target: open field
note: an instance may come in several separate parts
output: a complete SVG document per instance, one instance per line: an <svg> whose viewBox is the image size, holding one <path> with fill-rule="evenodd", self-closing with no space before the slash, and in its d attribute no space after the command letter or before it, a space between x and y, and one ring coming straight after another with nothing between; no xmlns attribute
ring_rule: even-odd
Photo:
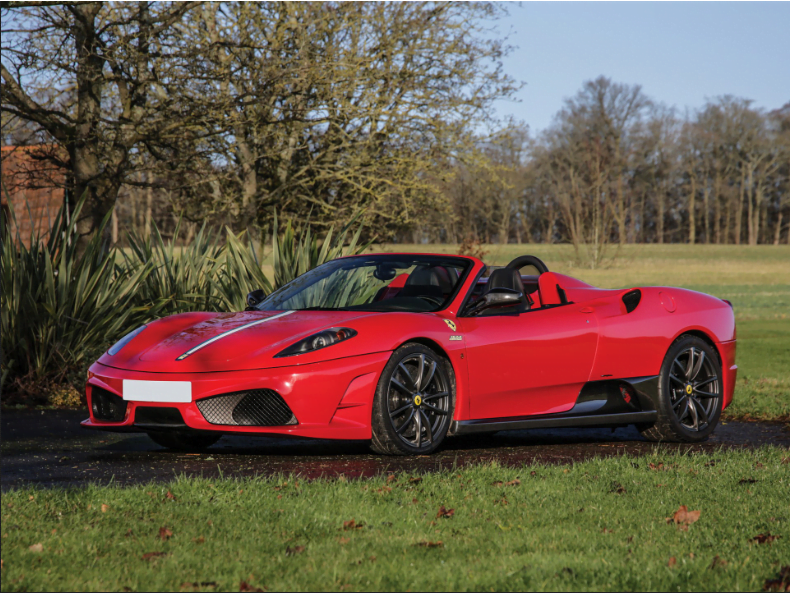
<svg viewBox="0 0 790 594"><path fill-rule="evenodd" d="M687 456L668 454L593 460L569 466L528 466L517 469L486 465L413 477L403 474L358 481L279 478L240 480L180 479L168 484L65 490L19 490L2 494L3 591L242 590L247 587L275 590L522 590L705 591L760 590L790 562L790 516L787 504L789 458L787 449L766 447L758 450ZM699 509L699 519L689 525L666 522L684 504L690 513ZM770 543L752 540L762 534Z"/></svg>

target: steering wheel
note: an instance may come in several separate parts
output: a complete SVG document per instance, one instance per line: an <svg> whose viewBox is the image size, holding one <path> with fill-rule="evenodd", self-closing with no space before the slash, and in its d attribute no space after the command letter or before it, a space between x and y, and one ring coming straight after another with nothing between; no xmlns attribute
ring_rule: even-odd
<svg viewBox="0 0 790 594"><path fill-rule="evenodd" d="M428 302L433 304L438 307L443 303L443 300L441 300L435 297L422 295L418 295L418 298L428 301Z"/></svg>
<svg viewBox="0 0 790 594"><path fill-rule="evenodd" d="M549 271L549 270L545 263L537 257L529 255L514 258L505 268L519 271L524 267L530 265L536 268L539 274L542 274Z"/></svg>

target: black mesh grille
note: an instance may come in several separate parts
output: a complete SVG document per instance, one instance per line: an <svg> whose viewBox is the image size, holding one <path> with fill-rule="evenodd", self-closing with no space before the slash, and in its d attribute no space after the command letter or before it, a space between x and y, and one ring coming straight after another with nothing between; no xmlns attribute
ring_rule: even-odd
<svg viewBox="0 0 790 594"><path fill-rule="evenodd" d="M138 406L135 410L135 424L160 425L185 425L183 417L178 409L170 407L154 407Z"/></svg>
<svg viewBox="0 0 790 594"><path fill-rule="evenodd" d="M91 403L93 415L96 419L111 422L119 422L123 421L126 413L127 403L120 397L108 391L98 387L94 386L91 389Z"/></svg>
<svg viewBox="0 0 790 594"><path fill-rule="evenodd" d="M248 391L226 394L198 400L196 405L207 421L212 424L227 425L266 426L277 426L297 424L297 420L288 406L283 399L277 392L267 389L257 389Z"/></svg>

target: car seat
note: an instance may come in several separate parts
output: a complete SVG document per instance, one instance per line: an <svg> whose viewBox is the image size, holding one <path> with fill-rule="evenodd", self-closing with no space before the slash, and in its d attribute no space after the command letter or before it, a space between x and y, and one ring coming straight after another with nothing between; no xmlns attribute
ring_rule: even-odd
<svg viewBox="0 0 790 594"><path fill-rule="evenodd" d="M483 295L497 288L504 288L517 291L522 294L521 303L513 306L498 308L492 308L481 312L480 316L486 316L508 314L516 314L521 313L527 310L531 304L526 295L519 271L507 268L503 268L492 271L488 279Z"/></svg>
<svg viewBox="0 0 790 594"><path fill-rule="evenodd" d="M551 272L544 272L538 278L538 283L540 300L542 307L557 305L567 304L568 302L565 292L560 286L557 278L555 274Z"/></svg>
<svg viewBox="0 0 790 594"><path fill-rule="evenodd" d="M449 276L442 267L443 274L437 269L440 267L431 267L424 265L415 267L409 276L403 288L399 293L399 297L415 297L424 296L436 298L441 300L452 291L452 285Z"/></svg>

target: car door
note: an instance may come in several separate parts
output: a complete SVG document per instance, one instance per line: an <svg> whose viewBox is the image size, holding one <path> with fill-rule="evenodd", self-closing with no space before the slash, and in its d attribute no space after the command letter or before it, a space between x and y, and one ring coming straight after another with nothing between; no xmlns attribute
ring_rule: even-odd
<svg viewBox="0 0 790 594"><path fill-rule="evenodd" d="M598 324L592 308L571 304L561 306L536 309L519 314L463 318L459 319L466 343L470 393L470 414L472 419L479 419L548 414L566 411L572 408L584 383L588 381L595 355L598 337Z"/></svg>

